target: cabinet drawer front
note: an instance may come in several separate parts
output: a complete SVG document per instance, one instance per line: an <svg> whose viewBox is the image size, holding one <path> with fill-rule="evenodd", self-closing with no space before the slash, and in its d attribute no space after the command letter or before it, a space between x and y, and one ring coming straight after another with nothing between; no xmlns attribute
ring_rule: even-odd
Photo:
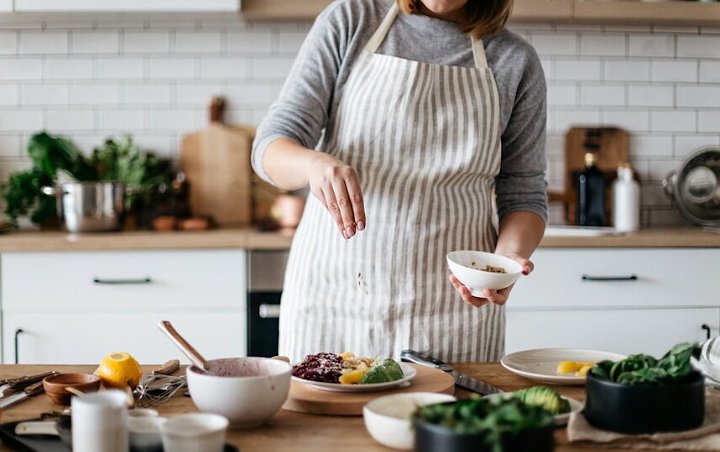
<svg viewBox="0 0 720 452"><path fill-rule="evenodd" d="M227 357L244 356L246 352L245 315L243 311L226 310L212 313L179 312L121 313L83 313L81 317L70 313L53 314L50 319L47 314L33 313L5 313L3 320L3 362L9 364L15 361L15 330L20 329L24 330L18 337L18 356L20 364L97 364L108 352L125 351L133 355L142 364L161 363L170 359L178 359L185 364L190 362L156 326L162 320L170 320L180 333L208 359Z"/></svg>
<svg viewBox="0 0 720 452"><path fill-rule="evenodd" d="M720 291L720 278L715 277L720 268L720 249L615 249L611 250L579 249L540 249L532 257L536 269L529 277L521 279L514 288L508 305L509 309L532 307L636 306L641 307L664 306L715 306L719 304L717 296Z"/></svg>
<svg viewBox="0 0 720 452"><path fill-rule="evenodd" d="M701 327L706 323L715 333L720 323L720 309L702 308L700 309L669 309L586 311L545 311L529 312L507 311L506 353L535 348L556 347L585 348L626 354L645 353L659 357L677 343L703 341L707 333Z"/></svg>
<svg viewBox="0 0 720 452"><path fill-rule="evenodd" d="M2 255L2 298L4 310L69 309L150 309L160 307L244 307L246 287L245 253L241 250L200 250L202 251L98 252L11 253Z"/></svg>

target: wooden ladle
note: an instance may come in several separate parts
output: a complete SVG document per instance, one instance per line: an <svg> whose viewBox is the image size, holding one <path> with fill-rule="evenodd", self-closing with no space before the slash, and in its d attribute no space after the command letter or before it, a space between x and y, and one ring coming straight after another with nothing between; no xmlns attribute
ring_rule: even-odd
<svg viewBox="0 0 720 452"><path fill-rule="evenodd" d="M181 336L169 321L163 320L158 325L161 331L167 335L175 344L190 360L195 366L205 373L210 373L209 366L207 360L191 345Z"/></svg>

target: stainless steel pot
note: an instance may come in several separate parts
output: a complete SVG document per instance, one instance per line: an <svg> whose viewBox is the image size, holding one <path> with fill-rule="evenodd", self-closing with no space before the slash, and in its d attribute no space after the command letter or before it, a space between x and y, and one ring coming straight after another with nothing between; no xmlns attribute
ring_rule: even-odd
<svg viewBox="0 0 720 452"><path fill-rule="evenodd" d="M711 227L720 227L720 146L707 146L699 149L692 153L680 166L678 170L670 172L662 182L666 193L675 203L683 216L689 221L700 226Z"/></svg>
<svg viewBox="0 0 720 452"><path fill-rule="evenodd" d="M75 183L63 183L56 187L43 187L42 192L47 195L56 196L58 200L59 213L64 221L66 229L70 232L96 232L120 230L123 226L125 210L125 198L130 190L124 184L116 182L79 182Z"/></svg>

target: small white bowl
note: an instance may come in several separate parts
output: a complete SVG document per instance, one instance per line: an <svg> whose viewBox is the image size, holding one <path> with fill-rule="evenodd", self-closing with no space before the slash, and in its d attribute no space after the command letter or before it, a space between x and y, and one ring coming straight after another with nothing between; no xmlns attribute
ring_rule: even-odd
<svg viewBox="0 0 720 452"><path fill-rule="evenodd" d="M213 375L204 373L194 366L189 367L187 371L188 388L193 401L200 411L224 415L235 428L247 428L257 426L269 420L281 407L288 397L290 385L292 366L287 362L270 358L248 357L210 360L208 364Z"/></svg>
<svg viewBox="0 0 720 452"><path fill-rule="evenodd" d="M453 275L468 288L474 297L484 297L483 290L488 289L497 290L506 288L515 283L522 273L522 266L517 262L504 256L486 252L462 250L450 252L447 256L448 266ZM482 270L488 265L502 268L507 273L496 273Z"/></svg>
<svg viewBox="0 0 720 452"><path fill-rule="evenodd" d="M223 452L228 421L225 417L219 415L203 413L192 413L177 416L166 420L161 426L162 445L164 452Z"/></svg>
<svg viewBox="0 0 720 452"><path fill-rule="evenodd" d="M157 452L162 450L162 445L161 428L167 418L156 416L141 416L129 417L127 421L129 434L129 442L132 449L137 452Z"/></svg>
<svg viewBox="0 0 720 452"><path fill-rule="evenodd" d="M414 446L414 430L409 417L421 406L432 404L453 401L457 400L452 395L426 392L407 392L380 397L371 401L363 407L363 413L365 426L372 437L382 445L392 448L404 450L411 450Z"/></svg>
<svg viewBox="0 0 720 452"><path fill-rule="evenodd" d="M153 409L147 408L135 408L128 411L128 417L132 418L151 417L158 417L158 411Z"/></svg>

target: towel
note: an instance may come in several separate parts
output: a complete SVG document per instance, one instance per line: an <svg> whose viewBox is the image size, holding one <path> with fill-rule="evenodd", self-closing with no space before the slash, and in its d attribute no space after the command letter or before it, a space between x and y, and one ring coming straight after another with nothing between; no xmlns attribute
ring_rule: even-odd
<svg viewBox="0 0 720 452"><path fill-rule="evenodd" d="M677 450L700 451L720 451L720 390L710 388L706 390L705 408L705 417L703 425L696 429L686 431L636 435L625 434L602 430L591 426L580 412L572 413L567 426L567 434L570 442L581 442L610 447L624 447L632 449Z"/></svg>

